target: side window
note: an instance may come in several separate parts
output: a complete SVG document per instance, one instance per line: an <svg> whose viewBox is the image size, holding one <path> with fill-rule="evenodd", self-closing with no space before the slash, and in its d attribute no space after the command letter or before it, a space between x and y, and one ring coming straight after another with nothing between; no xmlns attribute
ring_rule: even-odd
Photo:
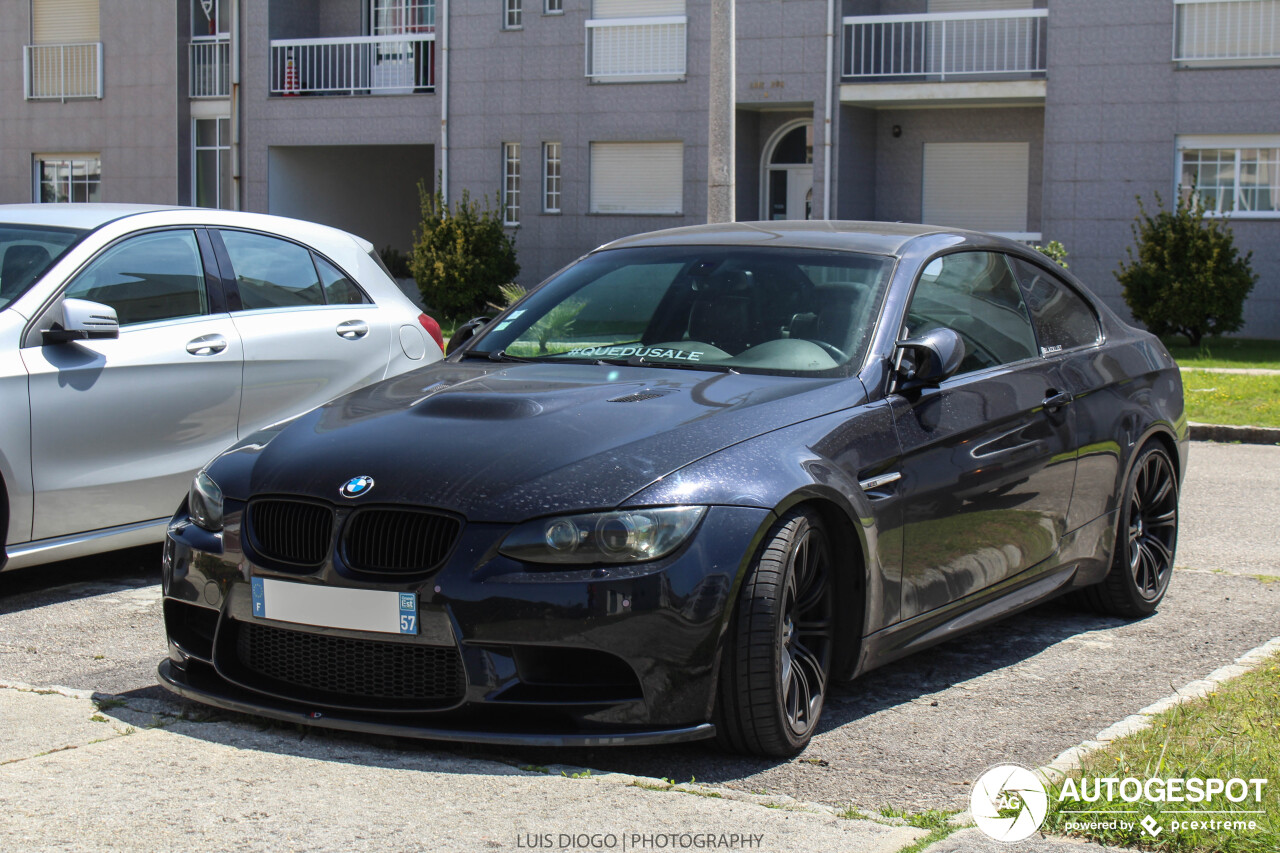
<svg viewBox="0 0 1280 853"><path fill-rule="evenodd" d="M324 296L310 252L297 244L260 234L236 231L220 231L221 236L234 269L243 309L247 310L324 304Z"/></svg>
<svg viewBox="0 0 1280 853"><path fill-rule="evenodd" d="M352 280L334 266L322 258L313 256L323 287L326 300L328 304L363 304L369 301Z"/></svg>
<svg viewBox="0 0 1280 853"><path fill-rule="evenodd" d="M1002 255L985 252L967 252L942 256L929 263L922 274L908 310L907 331L910 336L943 326L955 330L964 340L967 353L959 371L964 373L1035 357L1038 353L1030 319L1019 288Z"/></svg>
<svg viewBox="0 0 1280 853"><path fill-rule="evenodd" d="M64 296L102 303L115 309L121 326L204 314L208 313L208 301L200 253L193 231L182 230L150 233L128 239L108 249L88 266L66 289Z"/></svg>
<svg viewBox="0 0 1280 853"><path fill-rule="evenodd" d="M1029 262L1016 258L1009 258L1022 289L1036 328L1043 354L1047 355L1057 351L1096 344L1100 338L1100 328L1096 315L1084 299L1069 286L1050 273Z"/></svg>

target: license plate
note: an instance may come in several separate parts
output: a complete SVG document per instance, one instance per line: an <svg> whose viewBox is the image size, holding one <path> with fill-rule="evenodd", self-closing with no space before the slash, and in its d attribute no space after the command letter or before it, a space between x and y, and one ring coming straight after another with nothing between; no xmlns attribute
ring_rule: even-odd
<svg viewBox="0 0 1280 853"><path fill-rule="evenodd" d="M417 597L415 593L333 587L298 583L254 576L251 581L254 617L306 625L372 632L416 635L419 631Z"/></svg>

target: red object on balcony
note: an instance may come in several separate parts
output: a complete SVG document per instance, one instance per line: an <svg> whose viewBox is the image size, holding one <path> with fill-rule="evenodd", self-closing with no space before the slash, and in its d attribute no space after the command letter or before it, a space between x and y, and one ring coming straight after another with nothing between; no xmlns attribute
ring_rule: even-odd
<svg viewBox="0 0 1280 853"><path fill-rule="evenodd" d="M292 49L290 49L287 54L285 66L284 91L284 96L297 96L300 92L300 85Z"/></svg>

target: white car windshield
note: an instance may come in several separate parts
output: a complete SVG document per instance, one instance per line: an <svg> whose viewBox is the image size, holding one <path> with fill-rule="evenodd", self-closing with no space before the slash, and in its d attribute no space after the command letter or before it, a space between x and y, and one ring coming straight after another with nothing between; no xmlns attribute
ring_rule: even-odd
<svg viewBox="0 0 1280 853"><path fill-rule="evenodd" d="M491 325L469 351L513 358L623 362L628 364L812 375L858 366L875 322L894 259L862 253L796 248L678 246L616 249L594 253L542 286Z"/></svg>
<svg viewBox="0 0 1280 853"><path fill-rule="evenodd" d="M24 293L63 253L80 239L85 232L78 230L14 224L0 224L0 311Z"/></svg>

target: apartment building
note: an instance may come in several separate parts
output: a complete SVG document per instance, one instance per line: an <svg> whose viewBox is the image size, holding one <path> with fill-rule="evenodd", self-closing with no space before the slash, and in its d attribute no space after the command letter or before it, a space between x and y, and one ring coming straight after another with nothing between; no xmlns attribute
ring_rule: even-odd
<svg viewBox="0 0 1280 853"><path fill-rule="evenodd" d="M363 234L376 243L408 250L417 218L417 185L489 198L515 232L526 285L617 235L704 222L707 209L710 4L691 0L184 0L172 4L127 0L0 0L0 201L71 200L137 201L233 207L320 220ZM736 0L735 172L738 219L833 218L921 221L1001 232L1023 240L1066 244L1072 269L1123 312L1114 270L1124 257L1139 196L1149 204L1194 184L1214 213L1226 214L1261 278L1247 308L1246 335L1280 336L1280 0Z"/></svg>

